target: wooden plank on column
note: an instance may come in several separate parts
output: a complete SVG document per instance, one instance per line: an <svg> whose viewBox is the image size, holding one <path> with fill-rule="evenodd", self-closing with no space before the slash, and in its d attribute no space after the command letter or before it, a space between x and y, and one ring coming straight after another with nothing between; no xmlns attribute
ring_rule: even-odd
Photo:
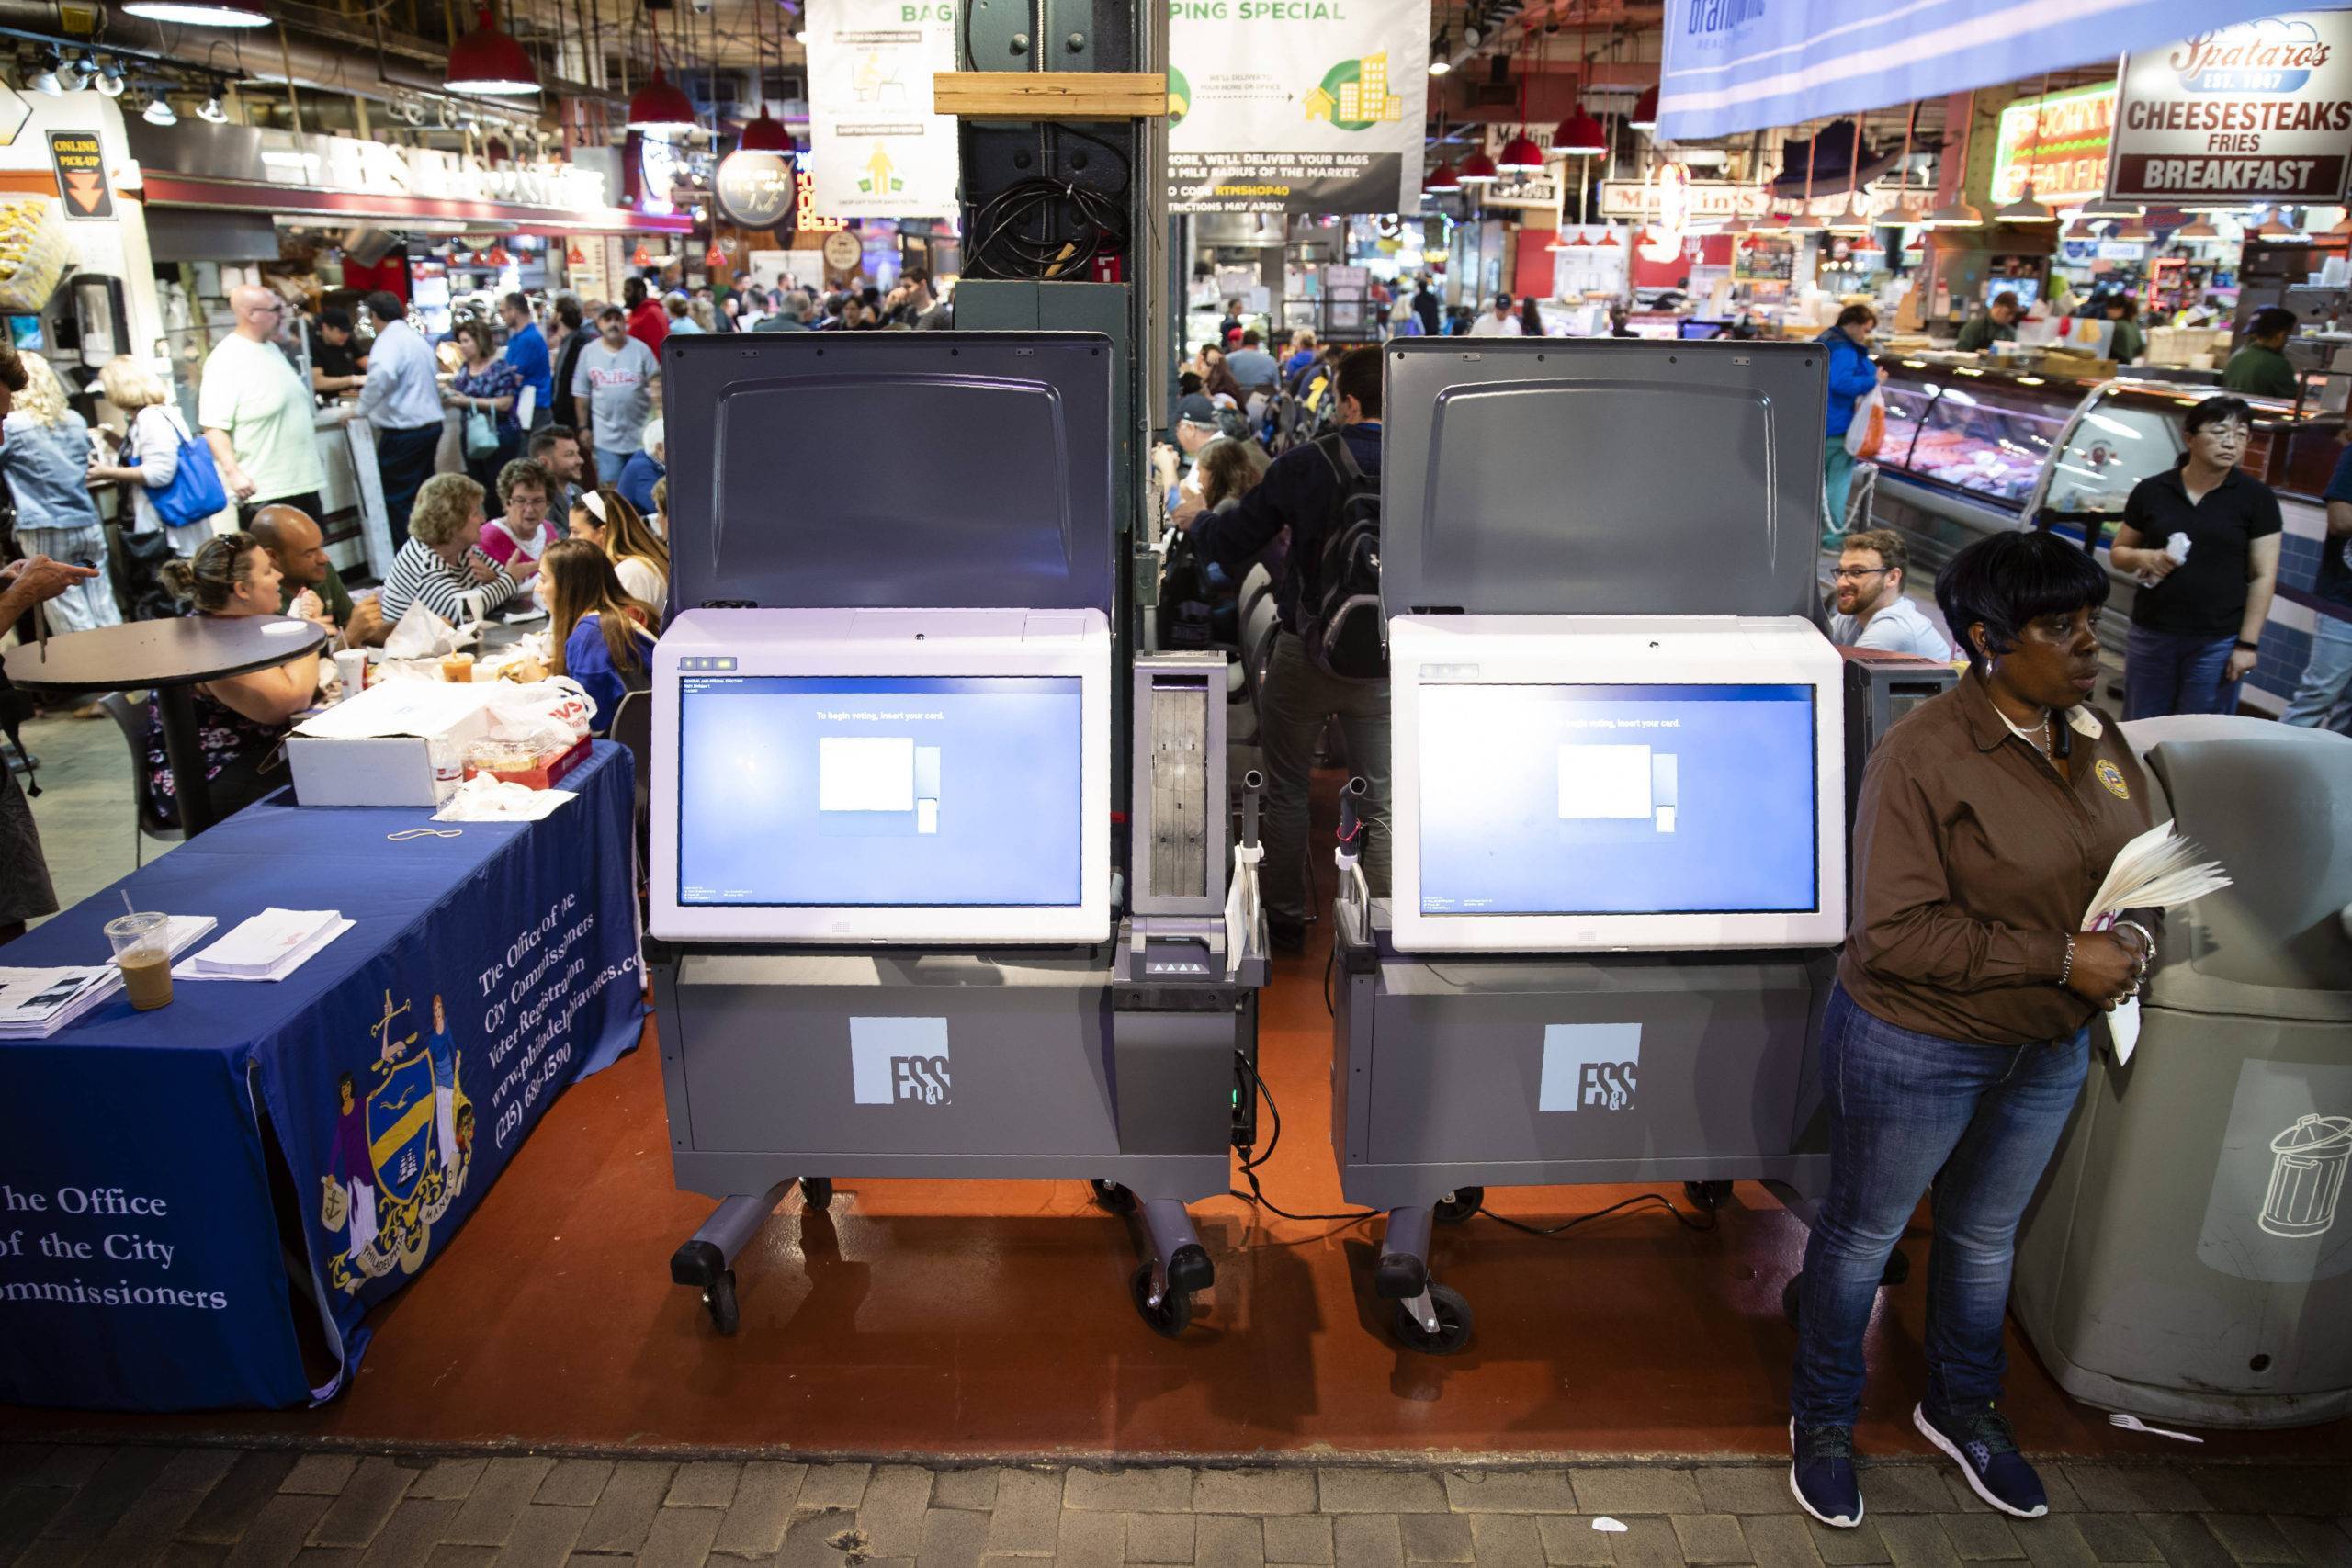
<svg viewBox="0 0 2352 1568"><path fill-rule="evenodd" d="M1168 109L1166 77L1163 73L1050 73L944 72L935 73L933 112L963 118L1035 119L1118 119L1164 117Z"/></svg>

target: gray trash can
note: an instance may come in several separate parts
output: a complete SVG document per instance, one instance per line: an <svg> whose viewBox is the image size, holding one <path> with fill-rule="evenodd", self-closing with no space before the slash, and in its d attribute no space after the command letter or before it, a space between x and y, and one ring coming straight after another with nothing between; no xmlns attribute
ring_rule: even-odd
<svg viewBox="0 0 2352 1568"><path fill-rule="evenodd" d="M2103 1408L2208 1427L2267 1427L2319 1423L2352 1412L2352 1215L2345 1207L2347 1168L2352 1168L2352 739L2246 718L2184 716L2125 726L2162 797L2154 806L2223 863L2236 885L2168 918L2134 1055L2120 1066L2102 1039L2071 1129L2020 1235L2013 1295L2018 1318L2042 1360L2070 1394Z"/></svg>

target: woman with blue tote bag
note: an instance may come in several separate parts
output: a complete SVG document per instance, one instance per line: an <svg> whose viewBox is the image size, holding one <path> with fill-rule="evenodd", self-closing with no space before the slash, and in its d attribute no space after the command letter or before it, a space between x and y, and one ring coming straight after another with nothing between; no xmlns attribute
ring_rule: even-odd
<svg viewBox="0 0 2352 1568"><path fill-rule="evenodd" d="M115 357L100 372L100 384L107 400L130 415L130 429L124 444L130 461L121 465L95 464L90 470L91 479L130 483L134 505L133 535L166 530L175 554L186 560L214 535L213 518L228 507L228 498L210 449L171 405L168 391L143 362L127 355Z"/></svg>

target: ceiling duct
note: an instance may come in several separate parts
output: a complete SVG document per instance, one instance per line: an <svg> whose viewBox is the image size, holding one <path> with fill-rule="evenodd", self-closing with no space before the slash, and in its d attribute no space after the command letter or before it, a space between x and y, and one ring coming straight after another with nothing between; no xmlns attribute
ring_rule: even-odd
<svg viewBox="0 0 2352 1568"><path fill-rule="evenodd" d="M345 258L364 267L375 267L400 244L399 235L390 231L363 225L345 231L337 242Z"/></svg>

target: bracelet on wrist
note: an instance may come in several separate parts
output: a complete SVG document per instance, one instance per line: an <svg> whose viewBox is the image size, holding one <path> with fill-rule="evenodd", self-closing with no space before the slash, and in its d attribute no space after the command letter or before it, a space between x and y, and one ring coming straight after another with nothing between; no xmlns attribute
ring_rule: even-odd
<svg viewBox="0 0 2352 1568"><path fill-rule="evenodd" d="M2246 640L2242 638L2236 641L2235 645L2237 649L2248 651L2259 651L2258 642Z"/></svg>
<svg viewBox="0 0 2352 1568"><path fill-rule="evenodd" d="M2061 974L2057 982L2063 988L2069 983L2072 968L2075 954L2075 941L2070 934L2066 939L2065 953Z"/></svg>

